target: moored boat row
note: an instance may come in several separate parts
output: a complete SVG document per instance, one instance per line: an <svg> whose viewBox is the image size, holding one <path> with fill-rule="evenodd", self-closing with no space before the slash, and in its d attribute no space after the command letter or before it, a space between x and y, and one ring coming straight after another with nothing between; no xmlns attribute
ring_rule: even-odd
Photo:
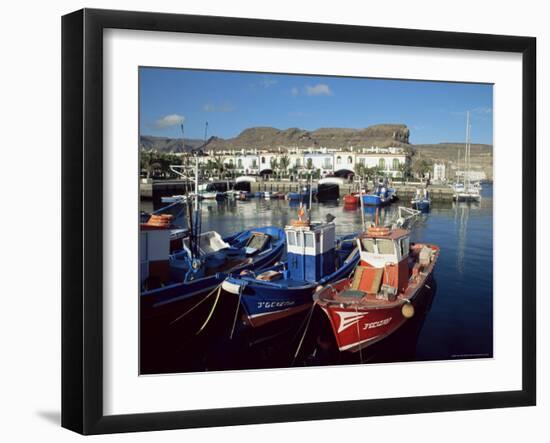
<svg viewBox="0 0 550 443"><path fill-rule="evenodd" d="M319 309L329 321L332 334L340 352L353 352L364 349L397 331L413 314L425 284L432 274L439 252L437 246L409 243L410 232L404 225L405 218L401 217L393 224L380 225L377 221L363 231L337 238L333 216L324 221L312 221L303 204L298 208L298 217L283 229L275 227L258 227L223 237L214 231L200 233L200 222L192 210L192 202L182 203L190 214L189 221L193 226L178 230L173 226L171 217L162 217L162 225L157 226L159 217L142 223L141 235L142 267L141 318L142 338L142 356L156 356L161 342L165 352L175 352L182 340L189 340L201 332L212 319L222 300L228 297L237 297L230 336L247 329L260 330L269 326L276 329L279 322L292 322L296 325L302 325L304 317ZM194 324L192 330L183 326Z"/></svg>

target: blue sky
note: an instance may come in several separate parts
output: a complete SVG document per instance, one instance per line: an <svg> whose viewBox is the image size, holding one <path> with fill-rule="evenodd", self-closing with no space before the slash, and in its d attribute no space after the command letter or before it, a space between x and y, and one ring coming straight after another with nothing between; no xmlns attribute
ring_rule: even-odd
<svg viewBox="0 0 550 443"><path fill-rule="evenodd" d="M189 138L203 138L205 125L208 120L208 135L226 138L235 137L244 129L255 126L270 126L282 129L294 127L309 130L326 127L362 128L381 123L404 123L411 130L410 143L464 142L466 110L471 111L472 143L492 143L493 96L492 85L457 83L293 75L150 68L140 68L140 134L181 138L180 122L184 122L185 136Z"/></svg>

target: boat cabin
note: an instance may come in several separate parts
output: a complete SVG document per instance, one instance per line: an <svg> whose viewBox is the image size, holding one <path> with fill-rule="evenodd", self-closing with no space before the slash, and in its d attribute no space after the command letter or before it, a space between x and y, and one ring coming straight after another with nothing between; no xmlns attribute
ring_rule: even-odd
<svg viewBox="0 0 550 443"><path fill-rule="evenodd" d="M334 223L311 222L307 220L302 219L304 209L300 208L299 216L299 220L292 221L291 224L285 227L286 242L287 246L288 276L292 280L312 282L316 282L335 271L335 246L336 242L335 227Z"/></svg>
<svg viewBox="0 0 550 443"><path fill-rule="evenodd" d="M409 277L409 268L408 261L410 249L409 236L409 231L404 229L391 229L380 226L372 226L361 236L357 239L358 247L360 251L360 262L355 272L351 289L370 295L385 299L395 299L396 295L403 292L407 288Z"/></svg>

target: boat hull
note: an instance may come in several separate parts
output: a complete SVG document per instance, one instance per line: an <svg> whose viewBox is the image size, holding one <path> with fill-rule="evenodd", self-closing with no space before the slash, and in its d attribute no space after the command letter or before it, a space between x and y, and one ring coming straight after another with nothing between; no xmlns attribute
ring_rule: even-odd
<svg viewBox="0 0 550 443"><path fill-rule="evenodd" d="M343 197L344 204L350 206L355 206L359 205L360 202L359 197L358 195L348 194Z"/></svg>
<svg viewBox="0 0 550 443"><path fill-rule="evenodd" d="M391 203L391 199L382 197L378 195L369 194L371 195L364 195L363 198L363 204L367 206L383 206L387 205Z"/></svg>
<svg viewBox="0 0 550 443"><path fill-rule="evenodd" d="M311 307L313 300L313 295L320 284L329 284L348 276L357 264L359 260L359 253L354 250L349 252L347 260L333 273L327 276L318 282L306 283L299 286L286 285L284 281L280 282L264 282L251 279L244 279L236 277L228 277L221 287L226 291L240 296L246 323L254 328L294 315ZM284 263L278 267L284 268Z"/></svg>
<svg viewBox="0 0 550 443"><path fill-rule="evenodd" d="M411 204L412 208L420 211L425 212L429 211L430 207L430 202L426 200L423 200L419 201L412 201Z"/></svg>
<svg viewBox="0 0 550 443"><path fill-rule="evenodd" d="M428 281L432 278L434 266L439 253L439 247L427 245L434 251L434 258L423 272L418 274L414 280L410 279L406 290L392 302L379 300L369 300L365 302L360 298L355 300L334 298L334 294L338 295L349 289L352 283L352 279L343 279L326 288L322 289L314 295L314 299L328 318L338 347L339 351L356 352L384 339L399 329L408 319L412 317L417 306L421 303L425 288L429 288ZM404 305L412 306L412 315L409 306L405 310Z"/></svg>

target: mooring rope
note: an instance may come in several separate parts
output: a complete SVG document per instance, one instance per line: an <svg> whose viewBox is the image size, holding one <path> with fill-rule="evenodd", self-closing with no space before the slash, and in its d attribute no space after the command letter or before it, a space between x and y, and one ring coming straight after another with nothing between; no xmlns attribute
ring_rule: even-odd
<svg viewBox="0 0 550 443"><path fill-rule="evenodd" d="M241 286L240 285L239 290L238 300L235 312L234 318L230 335L229 339L232 340L235 329L238 316L238 313L240 308L242 295L243 287Z"/></svg>
<svg viewBox="0 0 550 443"><path fill-rule="evenodd" d="M221 288L221 285L218 285L207 295L197 303L189 309L172 321L169 325L171 325L182 319L185 316L196 308L205 301L211 296L213 295L216 290Z"/></svg>
<svg viewBox="0 0 550 443"><path fill-rule="evenodd" d="M311 308L307 318L307 321L301 338L293 358L291 366L294 366L295 362L296 359L300 351L307 332L309 327L310 322L313 314L314 309L318 301L314 301Z"/></svg>
<svg viewBox="0 0 550 443"><path fill-rule="evenodd" d="M219 285L217 295L211 310L202 326L199 329L194 335L198 335L206 326L209 322L214 312L221 294L221 285Z"/></svg>

